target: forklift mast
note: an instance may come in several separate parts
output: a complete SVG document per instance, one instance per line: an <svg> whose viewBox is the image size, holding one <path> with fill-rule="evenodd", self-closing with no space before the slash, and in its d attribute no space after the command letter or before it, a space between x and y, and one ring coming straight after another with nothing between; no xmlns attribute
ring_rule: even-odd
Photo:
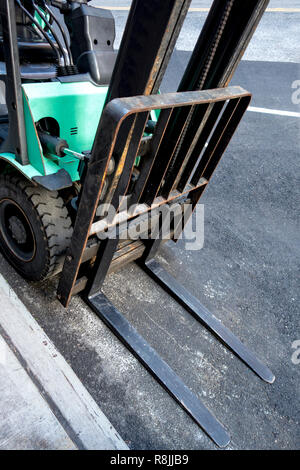
<svg viewBox="0 0 300 470"><path fill-rule="evenodd" d="M5 81L8 129L2 139L0 158L13 165L36 185L64 195L76 191L66 202L71 214L73 232L64 255L64 264L60 274L57 297L66 308L73 296L80 293L90 306L179 404L220 448L228 445L230 438L226 429L114 306L101 290L108 274L134 261L153 279L261 378L271 384L275 379L273 373L237 338L159 264L155 257L163 241L170 239L177 242L188 222L183 210L187 204L194 211L251 100L251 94L237 86L228 85L267 7L269 0L214 0L176 93L160 94L159 90L192 0L133 0L119 50L114 52L115 28L112 14L106 10L89 5L88 0L0 0L3 58L7 68L0 73L0 79ZM129 235L134 228L140 236L131 239ZM28 50L34 59L28 61ZM149 230L149 221L156 230Z"/></svg>

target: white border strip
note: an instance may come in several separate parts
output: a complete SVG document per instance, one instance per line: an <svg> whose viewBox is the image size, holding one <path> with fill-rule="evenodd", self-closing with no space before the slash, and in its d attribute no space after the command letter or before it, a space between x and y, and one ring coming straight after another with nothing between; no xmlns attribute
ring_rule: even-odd
<svg viewBox="0 0 300 470"><path fill-rule="evenodd" d="M299 112L295 112L279 110L264 108L248 106L248 111L253 112L261 113L265 114L276 115L292 117L300 118L300 114Z"/></svg>

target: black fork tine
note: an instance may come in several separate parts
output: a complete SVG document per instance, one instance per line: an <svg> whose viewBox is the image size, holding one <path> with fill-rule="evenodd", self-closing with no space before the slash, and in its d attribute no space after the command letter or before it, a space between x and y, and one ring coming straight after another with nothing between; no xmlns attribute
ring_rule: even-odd
<svg viewBox="0 0 300 470"><path fill-rule="evenodd" d="M91 307L103 322L104 321L108 326L166 390L209 436L219 447L225 447L229 444L230 438L226 430L204 405L187 387L169 366L133 327L105 296L102 292L89 297L88 301Z"/></svg>

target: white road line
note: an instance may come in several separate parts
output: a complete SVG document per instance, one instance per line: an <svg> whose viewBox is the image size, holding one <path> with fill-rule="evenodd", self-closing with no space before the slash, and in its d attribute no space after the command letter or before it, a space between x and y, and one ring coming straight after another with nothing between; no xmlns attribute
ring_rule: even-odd
<svg viewBox="0 0 300 470"><path fill-rule="evenodd" d="M248 111L268 114L286 116L300 118L300 113L294 112L285 111L254 107L248 107ZM300 8L268 8L265 12L271 12L292 13L300 13ZM129 11L130 7L126 6L121 7L115 6L97 6L100 8L108 9L112 10ZM210 8L190 8L188 12L208 12Z"/></svg>
<svg viewBox="0 0 300 470"><path fill-rule="evenodd" d="M80 380L30 313L0 273L0 325L11 342L14 349L26 364L26 368L38 381L45 393L45 397L50 397L53 405L72 431L71 439L78 438L85 449L92 450L128 450L127 446L98 406Z"/></svg>
<svg viewBox="0 0 300 470"><path fill-rule="evenodd" d="M268 13L300 13L300 8L269 8L265 11ZM103 6L95 5L95 7L100 8L118 11L129 11L130 7L128 6ZM198 7L193 7L189 9L189 12L209 12L210 8Z"/></svg>
<svg viewBox="0 0 300 470"><path fill-rule="evenodd" d="M300 8L269 8L265 11L268 13L300 13ZM189 12L207 12L210 10L209 8L193 7L189 9Z"/></svg>
<svg viewBox="0 0 300 470"><path fill-rule="evenodd" d="M268 13L275 13L273 12L280 13L300 13L300 8L269 8L265 10ZM193 7L189 9L189 12L207 12L210 10L209 8Z"/></svg>
<svg viewBox="0 0 300 470"><path fill-rule="evenodd" d="M248 111L253 112L268 114L274 115L278 115L291 117L295 117L300 118L300 114L299 112L295 112L279 110L265 108L255 107L250 106L249 108L248 106Z"/></svg>

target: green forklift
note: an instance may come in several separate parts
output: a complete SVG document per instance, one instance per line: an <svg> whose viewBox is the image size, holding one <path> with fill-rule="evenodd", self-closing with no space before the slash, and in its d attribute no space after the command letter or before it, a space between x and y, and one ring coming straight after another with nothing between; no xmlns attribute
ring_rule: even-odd
<svg viewBox="0 0 300 470"><path fill-rule="evenodd" d="M41 281L58 275L57 299L67 308L72 296L79 294L171 395L218 446L225 447L231 441L227 430L115 307L102 291L103 282L108 274L134 261L154 280L266 382L273 383L275 376L255 355L159 264L155 257L162 243L170 239L177 243L186 225L185 206L194 211L251 100L251 94L237 86L228 85L268 4L268 0L214 0L176 93L160 93L160 87L192 0L133 0L119 50L114 51L115 23L110 10L90 6L89 0L0 0L0 77L2 98L0 110L0 244L3 254L16 270L29 281Z"/></svg>

